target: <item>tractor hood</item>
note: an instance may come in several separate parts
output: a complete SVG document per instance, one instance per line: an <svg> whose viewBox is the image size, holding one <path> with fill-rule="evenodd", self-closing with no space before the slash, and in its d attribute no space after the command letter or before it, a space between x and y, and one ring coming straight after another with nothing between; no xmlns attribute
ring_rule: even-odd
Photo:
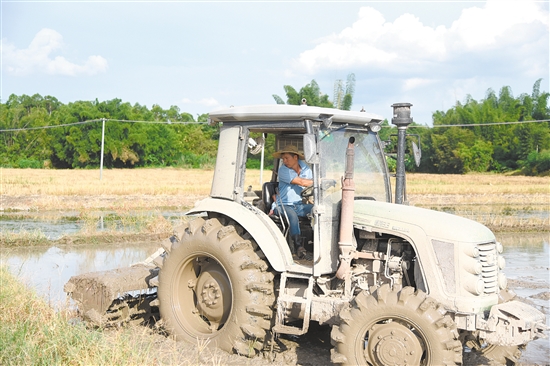
<svg viewBox="0 0 550 366"><path fill-rule="evenodd" d="M410 232L421 230L429 237L443 240L447 239L453 242L472 243L474 244L490 242L495 240L494 234L485 226L472 220L446 213L416 207L369 200L356 200L354 203L354 225L370 227L374 231L389 232L400 232L406 234Z"/></svg>

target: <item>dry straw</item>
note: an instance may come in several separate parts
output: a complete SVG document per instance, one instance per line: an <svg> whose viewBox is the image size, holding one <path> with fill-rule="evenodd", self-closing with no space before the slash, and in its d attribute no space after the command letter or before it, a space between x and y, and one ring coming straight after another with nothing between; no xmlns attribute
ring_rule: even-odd
<svg viewBox="0 0 550 366"><path fill-rule="evenodd" d="M136 217L136 210L159 211L168 209L182 212L193 206L195 202L208 196L214 171L210 170L168 168L148 169L119 169L105 170L101 181L97 170L0 169L1 187L0 209L4 211L39 212L70 210L76 211L84 218L97 216L96 210L114 211L120 217ZM540 231L549 230L548 215L550 200L550 177L531 177L494 174L439 175L427 174L407 174L407 196L409 204L453 213L475 219L494 229L511 229L519 227ZM260 190L260 171L249 169L246 173L245 186ZM271 171L264 171L263 182L271 179ZM147 222L151 227L164 225ZM522 218L516 214L531 213Z"/></svg>

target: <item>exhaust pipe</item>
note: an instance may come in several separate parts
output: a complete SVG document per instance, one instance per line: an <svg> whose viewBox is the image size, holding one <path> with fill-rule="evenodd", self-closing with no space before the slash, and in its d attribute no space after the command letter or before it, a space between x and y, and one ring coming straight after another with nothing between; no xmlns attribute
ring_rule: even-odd
<svg viewBox="0 0 550 366"><path fill-rule="evenodd" d="M354 193L355 189L354 180L354 147L355 137L350 137L346 151L346 163L345 174L342 180L342 190L341 213L339 238L340 260L340 265L336 273L336 277L343 280L349 272L353 255L351 254L354 249L353 242L353 225L354 203Z"/></svg>
<svg viewBox="0 0 550 366"><path fill-rule="evenodd" d="M411 103L396 103L392 105L394 111L393 112L392 124L396 125L398 129L398 142L397 151L396 174L396 180L395 203L399 204L403 204L405 195L405 161L404 163L406 144L406 131L409 124L413 122L412 118L410 117L411 111L410 112Z"/></svg>

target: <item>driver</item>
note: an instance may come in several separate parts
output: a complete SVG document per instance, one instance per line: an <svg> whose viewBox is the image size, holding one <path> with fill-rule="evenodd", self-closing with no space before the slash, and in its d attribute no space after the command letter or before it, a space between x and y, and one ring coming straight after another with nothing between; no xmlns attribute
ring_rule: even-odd
<svg viewBox="0 0 550 366"><path fill-rule="evenodd" d="M303 245L299 223L299 217L304 217L311 212L313 205L302 203L302 198L300 194L304 188L313 184L312 176L312 172L308 165L304 162L304 156L294 145L288 145L273 154L274 158L282 159L283 164L278 168L278 185L279 191L272 206L273 213L287 217L289 222L290 233L293 244L290 245L292 253L297 255L301 259L307 258L308 254Z"/></svg>

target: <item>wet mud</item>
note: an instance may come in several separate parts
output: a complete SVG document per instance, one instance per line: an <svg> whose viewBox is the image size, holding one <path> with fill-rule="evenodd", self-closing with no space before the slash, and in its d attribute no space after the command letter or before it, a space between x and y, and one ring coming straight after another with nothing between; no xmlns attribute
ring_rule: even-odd
<svg viewBox="0 0 550 366"><path fill-rule="evenodd" d="M24 277L26 281L51 300L52 296L64 296L62 287L72 275L127 266L143 260L154 252L159 246L159 240L142 243L118 243L114 245L89 247L83 246L67 246L48 248L21 249L3 253L6 262L19 277ZM312 322L308 333L302 336L280 335L273 343L273 350L252 359L234 354L228 354L218 349L206 347L202 344L177 343L167 335L152 328L157 349L161 352L166 349L166 364L210 364L235 365L330 365L330 354L332 347L330 337L331 328ZM504 254L507 264L505 270L510 288L518 294L518 299L533 306L546 314L548 326L550 323L550 247L547 235L542 234L529 241L526 235L516 236L499 234L499 240L504 243L505 250ZM518 365L550 365L550 344L548 339L539 339L528 344L521 357ZM490 365L487 360L466 349L463 356L463 365Z"/></svg>

